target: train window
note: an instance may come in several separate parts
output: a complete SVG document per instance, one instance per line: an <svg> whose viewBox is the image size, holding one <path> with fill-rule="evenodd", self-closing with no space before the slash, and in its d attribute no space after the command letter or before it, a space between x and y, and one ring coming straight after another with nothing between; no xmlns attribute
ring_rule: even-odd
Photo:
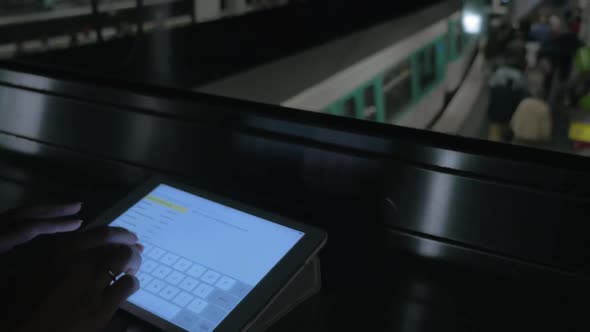
<svg viewBox="0 0 590 332"><path fill-rule="evenodd" d="M373 85L369 85L364 91L364 116L366 120L375 121L377 121L377 111L375 99L375 90Z"/></svg>
<svg viewBox="0 0 590 332"><path fill-rule="evenodd" d="M402 74L409 73L411 64L409 59L396 66L392 69L385 73L384 77L383 82L384 91L386 91L392 87Z"/></svg>
<svg viewBox="0 0 590 332"><path fill-rule="evenodd" d="M446 57L447 61L455 59L454 58L453 49L451 39L454 37L450 34L452 33L448 33L444 39L445 39L446 53Z"/></svg>
<svg viewBox="0 0 590 332"><path fill-rule="evenodd" d="M464 33L463 32L463 27L460 21L459 21L455 23L455 35L456 55L458 55L462 54L464 45L463 38Z"/></svg>
<svg viewBox="0 0 590 332"><path fill-rule="evenodd" d="M385 116L387 122L392 122L395 116L411 103L412 97L412 87L411 68L410 61L408 60L399 65L385 74L383 82L383 90L385 97Z"/></svg>
<svg viewBox="0 0 590 332"><path fill-rule="evenodd" d="M420 75L420 86L422 90L423 90L431 86L436 80L436 49L435 45L430 45L423 49L418 55Z"/></svg>
<svg viewBox="0 0 590 332"><path fill-rule="evenodd" d="M346 100L343 105L343 113L342 115L347 117L356 118L356 111L354 98L350 98Z"/></svg>

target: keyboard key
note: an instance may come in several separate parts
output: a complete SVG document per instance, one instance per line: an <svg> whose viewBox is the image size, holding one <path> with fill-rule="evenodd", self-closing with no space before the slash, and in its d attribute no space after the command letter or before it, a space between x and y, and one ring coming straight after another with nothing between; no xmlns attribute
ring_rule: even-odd
<svg viewBox="0 0 590 332"><path fill-rule="evenodd" d="M154 279L153 281L148 284L145 288L147 290L154 293L159 293L166 285L167 284L163 281L158 279Z"/></svg>
<svg viewBox="0 0 590 332"><path fill-rule="evenodd" d="M182 289L186 291L191 292L199 283L200 282L195 279L190 277L188 277L182 281L179 286Z"/></svg>
<svg viewBox="0 0 590 332"><path fill-rule="evenodd" d="M191 331L196 332L209 332L213 331L216 325L213 324L205 320L200 320L191 330Z"/></svg>
<svg viewBox="0 0 590 332"><path fill-rule="evenodd" d="M213 290L214 288L206 284L201 284L194 290L193 294L194 294L202 298L206 298Z"/></svg>
<svg viewBox="0 0 590 332"><path fill-rule="evenodd" d="M192 264L193 263L184 258L181 258L174 266L174 268L182 272L185 272Z"/></svg>
<svg viewBox="0 0 590 332"><path fill-rule="evenodd" d="M194 326L199 322L198 315L186 309L182 309L172 320L174 323L189 331L193 331L194 330L193 326Z"/></svg>
<svg viewBox="0 0 590 332"><path fill-rule="evenodd" d="M146 286L150 283L149 282L153 280L153 279L154 278L146 273L139 272L136 276L138 279L140 283L140 287Z"/></svg>
<svg viewBox="0 0 590 332"><path fill-rule="evenodd" d="M240 300L238 298L231 295L219 289L215 289L208 297L207 299L209 303L214 304L220 307L228 310L232 310L238 304Z"/></svg>
<svg viewBox="0 0 590 332"><path fill-rule="evenodd" d="M239 298L243 298L252 290L251 286L241 282L236 282L236 283L228 292L233 295Z"/></svg>
<svg viewBox="0 0 590 332"><path fill-rule="evenodd" d="M156 247L154 247L150 252L148 256L149 257L155 260L159 260L165 253L166 255L166 251L160 248Z"/></svg>
<svg viewBox="0 0 590 332"><path fill-rule="evenodd" d="M171 253L169 253L165 255L160 259L160 262L165 264L168 265L172 265L178 260L179 256Z"/></svg>
<svg viewBox="0 0 590 332"><path fill-rule="evenodd" d="M209 305L205 307L201 313L201 316L209 321L213 323L220 323L227 315L228 313L229 312L215 305Z"/></svg>
<svg viewBox="0 0 590 332"><path fill-rule="evenodd" d="M185 276L181 273L177 271L173 271L165 280L169 283L173 285L177 285L183 280Z"/></svg>
<svg viewBox="0 0 590 332"><path fill-rule="evenodd" d="M152 274L156 277L162 279L166 278L166 277L172 270L172 269L166 266L162 266L162 265L158 267L157 267Z"/></svg>
<svg viewBox="0 0 590 332"><path fill-rule="evenodd" d="M214 284L219 278L221 275L218 273L214 271L209 270L209 271L205 273L201 279L201 280L210 284Z"/></svg>
<svg viewBox="0 0 590 332"><path fill-rule="evenodd" d="M158 294L161 296L165 299L170 300L176 296L180 290L178 288L168 285Z"/></svg>
<svg viewBox="0 0 590 332"><path fill-rule="evenodd" d="M191 294L184 292L182 292L175 297L177 298L174 298L173 302L181 307L183 307L185 306L194 299L194 295L193 297Z"/></svg>
<svg viewBox="0 0 590 332"><path fill-rule="evenodd" d="M191 302L191 304L186 308L188 309L196 314L200 314L204 309L207 305L207 302L204 301L198 298L195 299L195 300Z"/></svg>
<svg viewBox="0 0 590 332"><path fill-rule="evenodd" d="M148 259L144 261L141 266L140 269L141 272L150 273L158 266L158 263L153 260Z"/></svg>
<svg viewBox="0 0 590 332"><path fill-rule="evenodd" d="M195 278L199 278L206 270L206 268L197 264L194 264L186 273Z"/></svg>
<svg viewBox="0 0 590 332"><path fill-rule="evenodd" d="M225 291L227 291L229 290L236 284L236 280L230 278L225 276L223 276L216 284L217 287Z"/></svg>
<svg viewBox="0 0 590 332"><path fill-rule="evenodd" d="M130 297L130 301L152 312L156 312L164 318L169 320L176 315L177 315L181 308L166 301L141 289L140 289Z"/></svg>

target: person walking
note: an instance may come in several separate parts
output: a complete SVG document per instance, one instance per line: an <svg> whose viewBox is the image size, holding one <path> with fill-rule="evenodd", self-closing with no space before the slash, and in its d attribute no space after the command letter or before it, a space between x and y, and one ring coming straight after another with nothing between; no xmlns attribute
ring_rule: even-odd
<svg viewBox="0 0 590 332"><path fill-rule="evenodd" d="M510 125L513 135L513 143L530 146L541 146L550 141L552 134L552 115L548 104L540 99L529 97L521 101L510 121Z"/></svg>
<svg viewBox="0 0 590 332"><path fill-rule="evenodd" d="M487 115L490 122L488 130L488 139L497 142L506 142L510 132L510 122L513 115L521 101L529 95L522 83L517 83L513 78L507 78L505 82L496 84L491 84L490 91L490 98Z"/></svg>

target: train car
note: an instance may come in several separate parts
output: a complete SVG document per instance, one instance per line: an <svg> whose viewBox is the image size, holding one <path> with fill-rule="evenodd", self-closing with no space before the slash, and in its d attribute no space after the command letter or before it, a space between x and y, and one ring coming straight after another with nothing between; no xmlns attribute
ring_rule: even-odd
<svg viewBox="0 0 590 332"><path fill-rule="evenodd" d="M28 54L37 53L96 43L99 31L105 41L118 36L133 35L139 30L135 14L128 14L136 9L138 2L134 0L110 0L98 1L97 12L109 14L100 24L100 31L92 27L96 25L95 19L90 19L93 9L89 0L0 0L0 28L20 26L27 30L35 30L35 25L40 23L53 24L60 26L67 24L59 21L71 19L75 20L84 18L89 20L84 27L84 31L80 31L79 23L73 24L70 31L58 33L49 32L55 29L39 28L35 36L22 39L17 33L4 40L0 40L0 59L9 59L20 53ZM170 6L156 15L145 18L142 22L143 32L149 32L160 28L172 29L198 23L208 22L247 14L288 5L293 0L152 0L143 2L144 7L151 7L155 13L158 6Z"/></svg>
<svg viewBox="0 0 590 332"><path fill-rule="evenodd" d="M381 71L367 82L360 83L358 88L331 103L325 110L331 114L351 116L362 119L418 128L429 128L441 114L446 103L460 86L472 61L477 44L477 40L463 31L462 13L458 12L445 19L411 36L387 49L381 61L370 58L356 70L370 70L372 60L376 63L373 70ZM300 97L286 102L287 107L305 108L309 102ZM343 78L352 81L355 74Z"/></svg>
<svg viewBox="0 0 590 332"><path fill-rule="evenodd" d="M478 47L478 34L467 34L463 28L465 15L462 4L446 2L323 45L197 89L197 91L282 105L293 108L417 128L430 128L443 114L444 108L460 87L472 63Z"/></svg>

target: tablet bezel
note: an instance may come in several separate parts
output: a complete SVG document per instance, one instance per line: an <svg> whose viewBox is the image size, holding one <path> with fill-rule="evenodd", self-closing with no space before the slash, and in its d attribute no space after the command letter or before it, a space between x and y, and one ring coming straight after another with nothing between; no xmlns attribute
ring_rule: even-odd
<svg viewBox="0 0 590 332"><path fill-rule="evenodd" d="M230 331L238 331L248 326L267 306L273 299L319 251L325 244L327 240L327 234L318 228L293 221L287 218L205 191L183 184L177 181L161 177L156 177L149 180L128 195L99 217L93 225L108 225L161 184L167 185L229 207L293 229L301 231L305 234L299 241L268 273L213 331L219 332ZM121 308L145 321L168 331L182 332L186 330L126 300Z"/></svg>

